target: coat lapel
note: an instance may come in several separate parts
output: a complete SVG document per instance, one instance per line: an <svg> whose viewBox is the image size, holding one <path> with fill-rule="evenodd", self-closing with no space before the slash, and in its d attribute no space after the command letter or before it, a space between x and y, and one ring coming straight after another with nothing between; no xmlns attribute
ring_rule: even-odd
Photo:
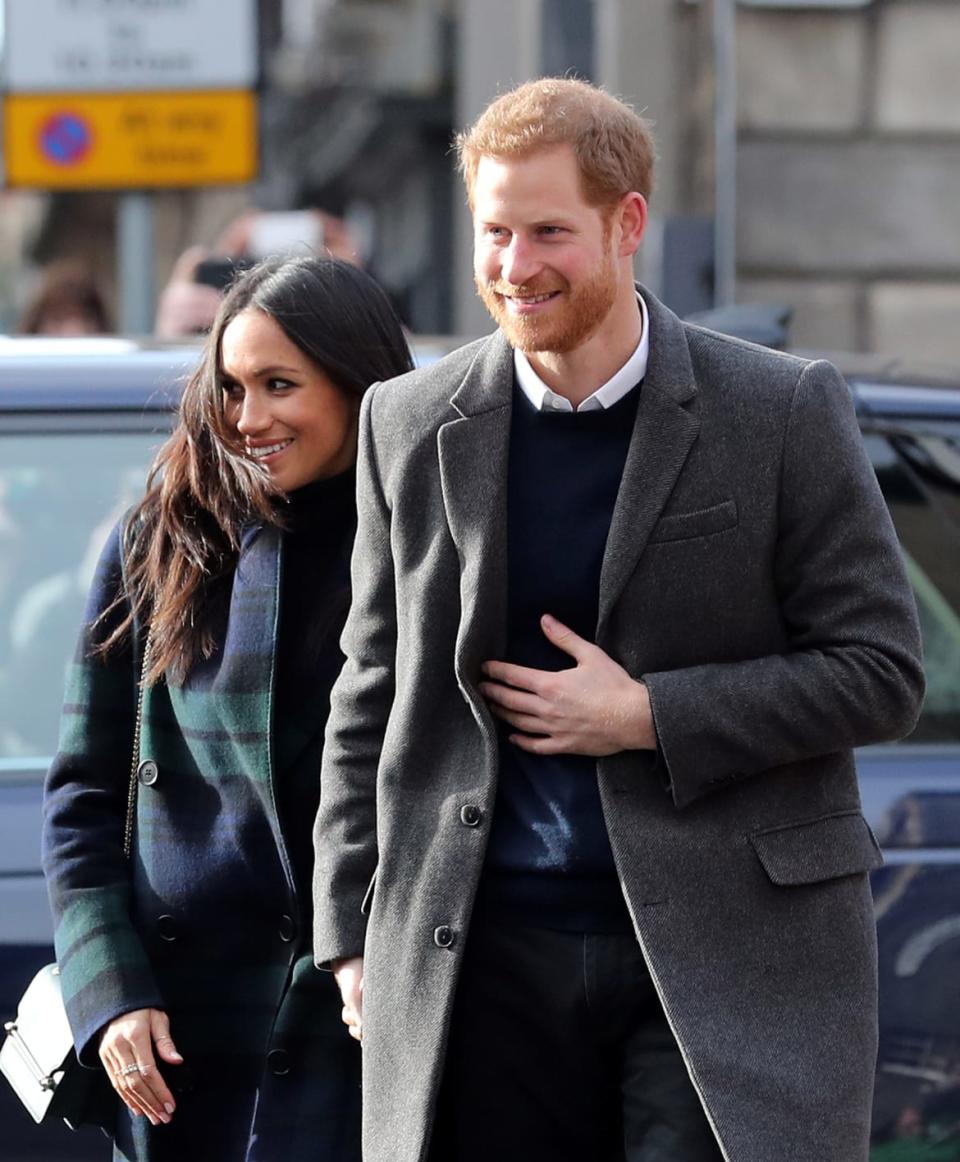
<svg viewBox="0 0 960 1162"><path fill-rule="evenodd" d="M611 613L646 546L654 526L673 489L700 427L696 407L696 387L686 339L680 320L641 287L648 310L650 329L650 354L647 372L641 389L638 410L609 531L601 571L597 640L602 639Z"/></svg>
<svg viewBox="0 0 960 1162"><path fill-rule="evenodd" d="M506 632L506 569L507 473L513 379L513 350L499 331L485 343L450 401L460 417L444 424L437 433L442 495L447 520L460 560L460 594L461 616L456 645L455 668L459 685L478 711L483 704L475 688L482 661L503 656Z"/></svg>
<svg viewBox="0 0 960 1162"><path fill-rule="evenodd" d="M170 694L178 722L185 731L195 731L213 750L209 757L211 771L227 767L247 776L272 812L270 730L277 632L281 532L277 527L267 524L250 526L243 531L241 550L234 576L224 637L212 658L196 662L183 685L170 687Z"/></svg>

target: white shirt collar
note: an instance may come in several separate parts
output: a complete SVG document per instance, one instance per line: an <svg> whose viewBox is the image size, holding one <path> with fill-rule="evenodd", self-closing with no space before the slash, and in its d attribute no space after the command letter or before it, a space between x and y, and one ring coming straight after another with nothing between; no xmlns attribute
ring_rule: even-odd
<svg viewBox="0 0 960 1162"><path fill-rule="evenodd" d="M637 294L641 315L641 336L636 349L624 365L605 383L588 397L575 409L569 400L555 392L544 383L534 370L526 356L519 349L514 349L514 365L517 382L524 394L538 411L588 411L610 408L625 396L646 374L649 351L649 335L648 312L642 296Z"/></svg>

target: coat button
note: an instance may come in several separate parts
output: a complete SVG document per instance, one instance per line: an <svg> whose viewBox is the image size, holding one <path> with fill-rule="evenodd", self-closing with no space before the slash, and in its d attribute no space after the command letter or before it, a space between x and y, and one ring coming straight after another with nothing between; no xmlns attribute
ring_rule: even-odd
<svg viewBox="0 0 960 1162"><path fill-rule="evenodd" d="M284 942L289 943L294 940L296 933L296 926L292 917L288 913L281 916L278 930L280 937Z"/></svg>
<svg viewBox="0 0 960 1162"><path fill-rule="evenodd" d="M156 783L159 772L157 763L152 760L147 760L140 763L137 773L138 780L144 786L151 786Z"/></svg>
<svg viewBox="0 0 960 1162"><path fill-rule="evenodd" d="M478 826L482 818L482 812L480 808L474 804L467 804L462 807L460 813L460 819L462 824L468 827L474 827Z"/></svg>
<svg viewBox="0 0 960 1162"><path fill-rule="evenodd" d="M456 935L453 929L446 925L441 925L436 928L434 932L434 941L437 946L444 949L452 947L456 939Z"/></svg>
<svg viewBox="0 0 960 1162"><path fill-rule="evenodd" d="M279 1049L272 1049L267 1056L267 1065L271 1073L277 1076L284 1076L290 1072L290 1060L289 1055L285 1050Z"/></svg>
<svg viewBox="0 0 960 1162"><path fill-rule="evenodd" d="M175 919L172 915L161 915L157 920L156 925L158 934L161 940L168 942L174 942L177 938L177 923Z"/></svg>

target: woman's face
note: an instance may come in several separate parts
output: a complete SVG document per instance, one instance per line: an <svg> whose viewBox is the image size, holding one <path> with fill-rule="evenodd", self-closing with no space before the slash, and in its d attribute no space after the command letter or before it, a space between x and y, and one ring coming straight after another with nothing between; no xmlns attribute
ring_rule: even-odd
<svg viewBox="0 0 960 1162"><path fill-rule="evenodd" d="M354 462L356 450L357 402L332 382L328 376L289 339L278 324L266 313L250 307L236 316L223 331L220 352L225 420L235 433L245 453L267 468L274 482L283 492L291 492L309 483L341 473Z"/></svg>

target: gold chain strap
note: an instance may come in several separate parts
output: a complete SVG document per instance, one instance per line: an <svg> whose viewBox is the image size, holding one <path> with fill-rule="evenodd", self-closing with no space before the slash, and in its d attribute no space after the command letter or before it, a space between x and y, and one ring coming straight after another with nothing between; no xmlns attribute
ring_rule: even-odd
<svg viewBox="0 0 960 1162"><path fill-rule="evenodd" d="M132 747L132 755L123 846L124 857L129 860L132 854L136 809L138 778L140 759L140 747L146 680L150 647L149 633L144 648L138 691L138 699Z"/></svg>

